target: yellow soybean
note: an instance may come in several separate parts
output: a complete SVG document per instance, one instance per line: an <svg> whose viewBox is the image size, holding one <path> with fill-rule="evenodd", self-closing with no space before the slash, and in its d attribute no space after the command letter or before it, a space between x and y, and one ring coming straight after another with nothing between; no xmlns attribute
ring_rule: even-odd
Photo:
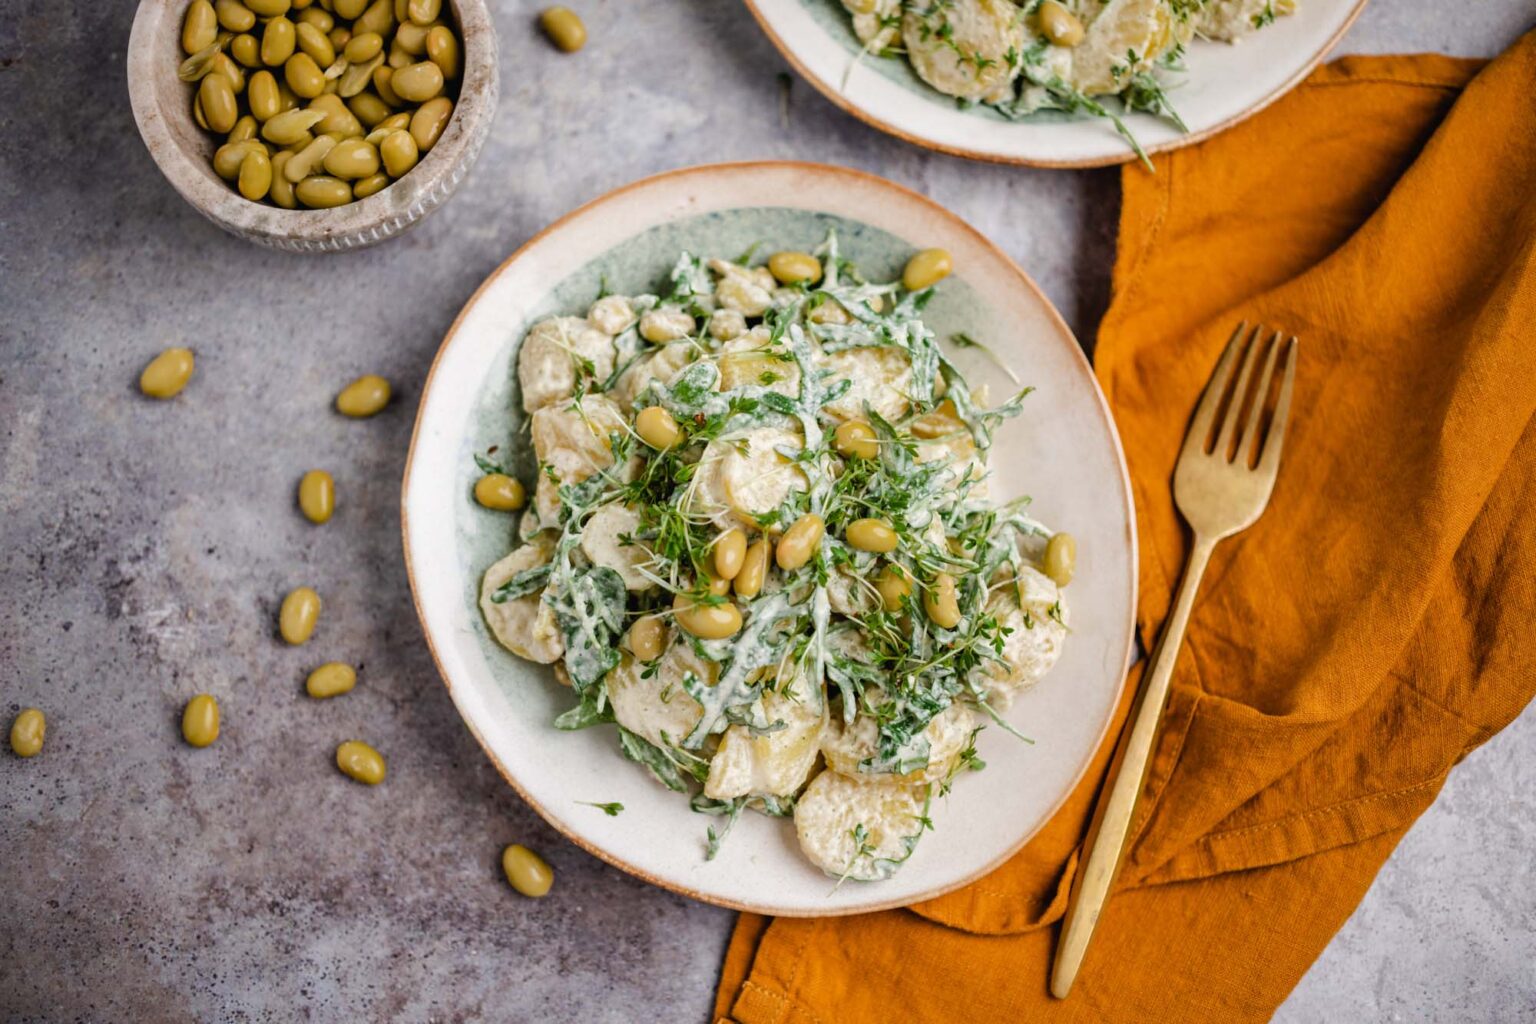
<svg viewBox="0 0 1536 1024"><path fill-rule="evenodd" d="M237 0L215 0L214 8L220 26L232 32L240 33L249 31L256 23L256 14Z"/></svg>
<svg viewBox="0 0 1536 1024"><path fill-rule="evenodd" d="M323 93L326 81L322 69L308 53L298 52L290 56L284 65L284 78L290 89L298 96L305 99L314 99Z"/></svg>
<svg viewBox="0 0 1536 1024"><path fill-rule="evenodd" d="M406 7L407 16L413 23L423 26L431 26L440 16L443 0L407 0Z"/></svg>
<svg viewBox="0 0 1536 1024"><path fill-rule="evenodd" d="M838 453L848 458L873 459L880 455L877 435L869 424L859 421L848 421L839 425L834 432L834 445Z"/></svg>
<svg viewBox="0 0 1536 1024"><path fill-rule="evenodd" d="M276 79L272 72L264 69L253 73L249 81L247 96L252 115L259 121L266 122L277 116L281 111L281 97Z"/></svg>
<svg viewBox="0 0 1536 1024"><path fill-rule="evenodd" d="M269 18L287 14L292 5L290 0L243 0L246 6L258 16Z"/></svg>
<svg viewBox="0 0 1536 1024"><path fill-rule="evenodd" d="M306 178L295 185L295 193L299 201L307 207L321 209L340 206L352 201L353 193L351 186L343 180L327 176L315 176Z"/></svg>
<svg viewBox="0 0 1536 1024"><path fill-rule="evenodd" d="M791 571L801 568L810 561L823 537L825 529L824 523L820 516L814 513L807 513L799 518L779 539L775 552L775 561L782 570Z"/></svg>
<svg viewBox="0 0 1536 1024"><path fill-rule="evenodd" d="M353 381L336 396L335 404L337 411L346 416L354 418L370 417L383 410L390 400L391 388L387 380L377 375L365 375Z"/></svg>
<svg viewBox="0 0 1536 1024"><path fill-rule="evenodd" d="M428 152L442 135L451 116L453 109L452 101L445 97L436 97L422 104L411 117L410 132L421 152Z"/></svg>
<svg viewBox="0 0 1536 1024"><path fill-rule="evenodd" d="M299 49L313 60L319 68L327 68L336 61L336 50L326 34L314 25L306 21L298 21L296 25L296 42Z"/></svg>
<svg viewBox="0 0 1536 1024"><path fill-rule="evenodd" d="M737 596L746 599L751 599L760 593L764 585L771 546L766 537L761 537L748 546L741 569L732 582Z"/></svg>
<svg viewBox="0 0 1536 1024"><path fill-rule="evenodd" d="M247 153L242 162L237 182L238 190L242 196L251 201L256 201L265 197L270 189L273 177L273 169L269 158L264 149L258 148Z"/></svg>
<svg viewBox="0 0 1536 1024"><path fill-rule="evenodd" d="M903 271L903 286L910 291L919 291L929 287L946 277L952 272L952 259L949 251L939 248L934 248L921 251L910 258Z"/></svg>
<svg viewBox="0 0 1536 1024"><path fill-rule="evenodd" d="M10 744L13 751L18 757L29 758L37 755L43 747L46 730L46 721L43 712L36 708L26 708L19 713L13 721L10 733Z"/></svg>
<svg viewBox="0 0 1536 1024"><path fill-rule="evenodd" d="M296 209L297 203L293 183L286 178L285 172L286 164L295 156L292 152L283 150L272 157L273 179L269 196L278 207L286 209Z"/></svg>
<svg viewBox="0 0 1536 1024"><path fill-rule="evenodd" d="M426 38L426 51L428 58L440 68L444 78L450 80L458 78L460 70L460 52L457 38L447 26L437 25L430 29Z"/></svg>
<svg viewBox="0 0 1536 1024"><path fill-rule="evenodd" d="M158 399L170 399L180 393L190 380L194 369L194 357L191 350L184 348L170 348L157 355L142 371L139 382L141 392L147 396Z"/></svg>
<svg viewBox="0 0 1536 1024"><path fill-rule="evenodd" d="M696 604L684 594L677 594L673 601L674 617L679 627L689 633L702 639L721 639L734 635L742 627L742 616L734 604L728 603L716 605Z"/></svg>
<svg viewBox="0 0 1536 1024"><path fill-rule="evenodd" d="M294 24L285 17L276 17L266 23L262 33L260 50L262 62L269 67L281 66L293 55L296 45L296 30Z"/></svg>
<svg viewBox="0 0 1536 1024"><path fill-rule="evenodd" d="M364 742L354 740L341 743L336 750L336 762L340 770L355 781L369 785L376 785L384 781L386 774L385 760L379 752Z"/></svg>
<svg viewBox="0 0 1536 1024"><path fill-rule="evenodd" d="M822 275L822 268L819 260L806 252L777 252L768 259L768 268L773 277L782 284L791 285L803 283L814 284L820 280Z"/></svg>
<svg viewBox="0 0 1536 1024"><path fill-rule="evenodd" d="M315 469L305 473L300 482L298 490L298 502L303 515L314 524L325 524L333 515L335 504L335 487L333 477L327 471Z"/></svg>
<svg viewBox="0 0 1536 1024"><path fill-rule="evenodd" d="M740 528L733 528L722 534L715 544L713 559L715 574L721 579L729 581L734 580L740 573L744 563L748 545L745 533Z"/></svg>
<svg viewBox="0 0 1536 1024"><path fill-rule="evenodd" d="M362 33L351 38L346 45L344 52L345 59L351 63L361 63L369 60L381 52L383 45L383 37L376 33Z"/></svg>
<svg viewBox="0 0 1536 1024"><path fill-rule="evenodd" d="M903 599L909 597L912 591L912 583L909 575L899 565L891 564L886 566L876 581L876 588L880 595L883 608L887 611L896 611L900 609Z"/></svg>
<svg viewBox="0 0 1536 1024"><path fill-rule="evenodd" d="M378 150L364 140L355 138L341 141L324 156L323 165L327 173L339 178L353 180L368 177L378 173L380 165Z"/></svg>
<svg viewBox="0 0 1536 1024"><path fill-rule="evenodd" d="M492 473L481 477L474 486L474 495L477 502L485 508L503 511L517 511L524 506L526 499L525 489L519 481L504 474Z"/></svg>
<svg viewBox="0 0 1536 1024"><path fill-rule="evenodd" d="M646 444L658 450L665 450L677 443L681 436L681 431L675 419L666 408L658 406L644 408L635 418L635 431Z"/></svg>
<svg viewBox="0 0 1536 1024"><path fill-rule="evenodd" d="M337 662L331 662L322 665L310 672L306 679L305 687L308 695L316 699L325 699L345 694L354 688L356 681L356 670L348 664Z"/></svg>
<svg viewBox="0 0 1536 1024"><path fill-rule="evenodd" d="M182 734L188 744L197 748L204 748L212 744L218 737L220 729L220 715L218 703L215 698L208 694L198 694L189 700L184 708L182 719Z"/></svg>
<svg viewBox="0 0 1536 1024"><path fill-rule="evenodd" d="M299 587L288 593L281 604L279 618L279 631L282 638L291 645L302 645L310 639L316 627L321 608L321 600L317 592L309 587Z"/></svg>
<svg viewBox="0 0 1536 1024"><path fill-rule="evenodd" d="M408 131L396 130L389 133L379 144L379 152L385 170L391 177L399 178L412 169L419 160L419 151L415 140Z"/></svg>
<svg viewBox="0 0 1536 1024"><path fill-rule="evenodd" d="M955 579L947 573L938 573L924 592L923 599L924 608L931 620L942 628L951 629L958 625L960 617Z"/></svg>
<svg viewBox="0 0 1536 1024"><path fill-rule="evenodd" d="M1075 537L1068 533L1056 533L1048 541L1043 560L1044 572L1059 586L1066 586L1072 581L1075 571L1076 549Z"/></svg>
<svg viewBox="0 0 1536 1024"><path fill-rule="evenodd" d="M259 43L255 36L248 33L241 33L233 38L230 43L230 54L243 66L250 69L259 68L261 64L259 48Z"/></svg>
<svg viewBox="0 0 1536 1024"><path fill-rule="evenodd" d="M1069 10L1056 0L1044 0L1037 11L1037 19L1042 33L1055 45L1069 47L1073 47L1082 42L1085 32L1082 22Z"/></svg>
<svg viewBox="0 0 1536 1024"><path fill-rule="evenodd" d="M587 32L581 18L573 11L566 7L560 6L545 9L540 15L539 22L542 29L558 49L568 53L580 50L587 40Z"/></svg>
<svg viewBox="0 0 1536 1024"><path fill-rule="evenodd" d="M665 636L665 627L661 619L654 615L646 615L637 619L631 627L629 633L629 644L632 652L640 661L652 661L662 654Z"/></svg>
<svg viewBox="0 0 1536 1024"><path fill-rule="evenodd" d="M845 539L849 545L859 550L875 553L889 553L897 547L899 539L896 532L889 522L876 518L861 518L850 523L845 530Z"/></svg>
<svg viewBox="0 0 1536 1024"><path fill-rule="evenodd" d="M541 898L550 891L553 881L552 869L541 857L521 845L513 844L505 849L502 858L503 871L510 885L522 895L532 898Z"/></svg>
<svg viewBox="0 0 1536 1024"><path fill-rule="evenodd" d="M444 85L444 77L442 69L430 60L409 65L396 71L389 79L390 88L403 100L409 103L420 103L430 99L441 93Z"/></svg>
<svg viewBox="0 0 1536 1024"><path fill-rule="evenodd" d="M198 97L205 120L210 131L225 133L232 130L239 115L236 97L229 79L220 74L207 74L199 84Z"/></svg>
<svg viewBox="0 0 1536 1024"><path fill-rule="evenodd" d="M375 194L391 184L390 178L385 173L377 173L354 182L353 193L355 199L363 199Z"/></svg>
<svg viewBox="0 0 1536 1024"><path fill-rule="evenodd" d="M208 0L194 0L189 6L184 17L181 37L183 50L190 55L205 49L215 42L219 26L215 9Z"/></svg>

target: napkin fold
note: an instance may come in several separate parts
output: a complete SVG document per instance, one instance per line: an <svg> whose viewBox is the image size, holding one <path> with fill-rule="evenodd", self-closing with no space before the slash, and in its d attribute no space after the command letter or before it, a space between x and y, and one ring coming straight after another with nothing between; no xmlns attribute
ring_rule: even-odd
<svg viewBox="0 0 1536 1024"><path fill-rule="evenodd" d="M888 1024L892 1022L1266 1021L1362 898L1378 869L1459 760L1519 714L1536 689L1536 426L1536 41L1530 34L1492 64L1433 56L1345 58L1321 69L1269 109L1211 140L1159 158L1155 175L1127 165L1112 299L1095 349L1097 375L1117 417L1134 487L1141 548L1140 638L1149 649L1166 615L1190 538L1173 504L1170 481L1187 422L1237 321L1264 322L1303 339L1285 456L1269 509L1253 528L1218 546L1196 604L1124 866L1070 1000L1054 1001L1046 991L1057 931L1109 745L1059 815L1009 864L961 891L906 909L851 918L740 919L725 959L715 1016L739 1024Z"/></svg>

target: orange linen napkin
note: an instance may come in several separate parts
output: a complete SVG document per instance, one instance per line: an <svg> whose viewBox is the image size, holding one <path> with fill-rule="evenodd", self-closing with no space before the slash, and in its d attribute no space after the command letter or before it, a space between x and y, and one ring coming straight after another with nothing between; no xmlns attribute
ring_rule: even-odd
<svg viewBox="0 0 1536 1024"><path fill-rule="evenodd" d="M1127 861L1070 1000L1052 1001L1046 986L1065 896L1104 759L1040 837L1002 869L960 892L904 910L843 919L741 919L725 960L716 1017L745 1024L1265 1021L1359 902L1384 859L1436 795L1453 765L1517 715L1536 688L1536 426L1536 35L1488 66L1434 56L1345 59L1321 70L1270 109L1213 140L1158 159L1155 176L1127 166L1114 295L1097 343L1097 373L1119 420L1141 520L1140 636L1149 646L1165 616L1188 538L1171 500L1170 479L1186 424L1220 351L1239 319L1282 327L1303 339L1286 455L1268 513L1251 529L1218 547L1195 608ZM1448 865L1446 885L1466 884Z"/></svg>

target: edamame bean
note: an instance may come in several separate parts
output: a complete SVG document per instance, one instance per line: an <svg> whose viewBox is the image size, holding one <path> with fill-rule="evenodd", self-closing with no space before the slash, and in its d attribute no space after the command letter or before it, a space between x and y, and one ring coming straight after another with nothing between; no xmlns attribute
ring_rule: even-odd
<svg viewBox="0 0 1536 1024"><path fill-rule="evenodd" d="M392 109L377 96L369 92L363 92L348 98L347 103L349 108L366 127L372 128L386 119L392 114Z"/></svg>
<svg viewBox="0 0 1536 1024"><path fill-rule="evenodd" d="M1075 571L1076 547L1075 538L1069 533L1056 533L1048 541L1043 559L1044 573L1059 586L1066 586L1072 581Z"/></svg>
<svg viewBox="0 0 1536 1024"><path fill-rule="evenodd" d="M390 86L401 99L409 103L422 103L440 94L445 83L442 69L430 61L422 61L397 70L389 80Z"/></svg>
<svg viewBox="0 0 1536 1024"><path fill-rule="evenodd" d="M323 93L326 82L323 72L311 56L303 52L296 52L284 63L284 78L291 90L298 96L305 99L314 99Z"/></svg>
<svg viewBox="0 0 1536 1024"><path fill-rule="evenodd" d="M237 0L215 0L214 7L220 26L232 32L241 33L249 31L256 23L256 14Z"/></svg>
<svg viewBox="0 0 1536 1024"><path fill-rule="evenodd" d="M295 184L314 174L318 173L323 159L338 143L334 136L322 135L315 138L301 149L294 153L284 168L284 176L290 183Z"/></svg>
<svg viewBox="0 0 1536 1024"><path fill-rule="evenodd" d="M382 190L391 184L390 178L386 174L379 172L354 182L353 193L355 199L364 199Z"/></svg>
<svg viewBox="0 0 1536 1024"><path fill-rule="evenodd" d="M323 165L327 173L339 178L353 180L368 177L378 173L380 165L378 150L364 140L355 138L341 141L324 156Z"/></svg>
<svg viewBox="0 0 1536 1024"><path fill-rule="evenodd" d="M521 845L514 844L506 847L502 857L502 867L509 884L522 895L532 898L542 898L550 891L553 881L552 869L541 857Z"/></svg>
<svg viewBox="0 0 1536 1024"><path fill-rule="evenodd" d="M636 432L646 444L657 450L667 450L678 442L681 436L681 430L672 414L665 407L651 406L644 409L636 416L635 425Z"/></svg>
<svg viewBox="0 0 1536 1024"><path fill-rule="evenodd" d="M744 599L751 599L760 593L764 585L770 551L770 543L766 537L761 537L749 545L744 557L742 567L732 583L737 596Z"/></svg>
<svg viewBox="0 0 1536 1024"><path fill-rule="evenodd" d="M296 154L284 149L272 157L273 179L269 196L278 207L286 209L297 209L297 203L293 183L286 178L285 171L286 164Z"/></svg>
<svg viewBox="0 0 1536 1024"><path fill-rule="evenodd" d="M458 78L460 69L460 57L458 39L447 26L437 25L429 30L426 39L426 54L431 61L439 66L444 78L450 80Z"/></svg>
<svg viewBox="0 0 1536 1024"><path fill-rule="evenodd" d="M246 156L255 151L266 152L265 146L255 138L227 144L215 151L212 165L216 173L223 179L233 182L237 181Z"/></svg>
<svg viewBox="0 0 1536 1024"><path fill-rule="evenodd" d="M262 138L278 146L289 147L309 138L310 130L327 116L322 112L310 109L284 111L267 120L262 129Z"/></svg>
<svg viewBox="0 0 1536 1024"><path fill-rule="evenodd" d="M395 69L386 65L380 65L374 69L372 76L372 82L374 90L385 104L391 107L401 106L405 105L403 100L395 93L391 84Z"/></svg>
<svg viewBox="0 0 1536 1024"><path fill-rule="evenodd" d="M883 608L887 611L894 612L899 610L904 599L908 598L912 591L911 577L898 565L893 563L887 565L876 581L876 588L880 595Z"/></svg>
<svg viewBox="0 0 1536 1024"><path fill-rule="evenodd" d="M354 740L341 743L336 750L336 762L339 769L346 775L356 781L369 785L376 785L384 781L386 774L386 764L381 754L369 745L361 741Z"/></svg>
<svg viewBox="0 0 1536 1024"><path fill-rule="evenodd" d="M237 187L241 195L250 200L255 201L265 197L270 190L273 174L271 162L264 148L257 148L249 151L242 162L237 182Z"/></svg>
<svg viewBox="0 0 1536 1024"><path fill-rule="evenodd" d="M517 511L525 505L526 495L523 485L516 479L501 473L492 473L481 477L474 486L474 495L477 502L485 508L502 511Z"/></svg>
<svg viewBox="0 0 1536 1024"><path fill-rule="evenodd" d="M1085 34L1084 27L1079 19L1062 4L1054 0L1044 0L1037 11L1038 24L1043 34L1055 45L1067 47L1074 47L1081 43Z"/></svg>
<svg viewBox="0 0 1536 1024"><path fill-rule="evenodd" d="M258 123L254 117L248 114L240 117L227 136L226 143L233 143L254 140L258 130Z"/></svg>
<svg viewBox="0 0 1536 1024"><path fill-rule="evenodd" d="M837 451L846 458L875 459L880 454L877 436L870 425L861 421L850 420L839 425L834 432L834 445Z"/></svg>
<svg viewBox="0 0 1536 1024"><path fill-rule="evenodd" d="M277 17L266 22L262 35L260 52L263 63L270 67L282 66L293 55L296 45L296 32L294 24L285 17Z"/></svg>
<svg viewBox="0 0 1536 1024"><path fill-rule="evenodd" d="M745 533L740 528L732 528L721 535L715 545L713 558L715 575L723 580L732 581L740 574L744 563L748 545Z"/></svg>
<svg viewBox="0 0 1536 1024"><path fill-rule="evenodd" d="M394 38L393 43L394 49L412 57L418 57L426 52L426 40L429 29L425 27L412 24L401 25Z"/></svg>
<svg viewBox="0 0 1536 1024"><path fill-rule="evenodd" d="M211 62L211 74L219 74L229 80L233 91L237 96L244 91L246 80L244 72L236 62L226 54L219 52L214 55Z"/></svg>
<svg viewBox="0 0 1536 1024"><path fill-rule="evenodd" d="M194 357L191 350L184 348L171 348L162 352L147 365L141 374L139 384L141 392L147 396L158 399L170 399L180 393L190 380L194 367Z"/></svg>
<svg viewBox="0 0 1536 1024"><path fill-rule="evenodd" d="M261 67L259 43L255 36L248 33L241 33L233 38L230 43L230 52L234 59L246 68L253 69Z"/></svg>
<svg viewBox="0 0 1536 1024"><path fill-rule="evenodd" d="M374 32L382 36L391 31L395 26L392 0L376 0L353 22L352 29L354 34L369 32Z"/></svg>
<svg viewBox="0 0 1536 1024"><path fill-rule="evenodd" d="M955 580L949 573L937 573L925 590L923 596L924 609L931 620L942 628L951 629L958 625L960 617Z"/></svg>
<svg viewBox="0 0 1536 1024"><path fill-rule="evenodd" d="M321 600L317 592L310 587L304 586L290 591L283 600L279 616L279 631L282 638L291 645L302 645L310 639L316 627L321 608Z"/></svg>
<svg viewBox="0 0 1536 1024"><path fill-rule="evenodd" d="M334 12L338 17L350 21L360 17L368 5L369 0L335 0L334 7Z"/></svg>
<svg viewBox="0 0 1536 1024"><path fill-rule="evenodd" d="M345 45L349 42L352 36L352 32L347 28L342 26L338 26L327 33L327 37L331 42L334 48L338 50L344 49Z"/></svg>
<svg viewBox="0 0 1536 1024"><path fill-rule="evenodd" d="M280 16L287 14L291 7L290 0L244 0L245 5L258 16L268 18Z"/></svg>
<svg viewBox="0 0 1536 1024"><path fill-rule="evenodd" d="M329 662L318 667L307 676L305 686L308 696L317 699L325 699L345 694L354 688L356 681L356 670L348 664L337 662Z"/></svg>
<svg viewBox="0 0 1536 1024"><path fill-rule="evenodd" d="M299 49L313 60L320 69L327 68L336 61L337 56L335 48L325 33L307 21L296 22L296 41Z"/></svg>
<svg viewBox="0 0 1536 1024"><path fill-rule="evenodd" d="M776 563L782 570L791 571L801 568L808 563L820 544L826 528L821 517L814 513L807 513L799 518L779 539L775 552Z"/></svg>
<svg viewBox="0 0 1536 1024"><path fill-rule="evenodd" d="M440 0L407 0L406 9L409 20L417 25L426 26L432 25L440 16L442 4Z"/></svg>
<svg viewBox="0 0 1536 1024"><path fill-rule="evenodd" d="M31 758L40 752L44 743L46 730L46 721L43 712L36 708L26 708L19 713L13 721L10 733L10 744L14 753L20 758Z"/></svg>
<svg viewBox="0 0 1536 1024"><path fill-rule="evenodd" d="M346 182L336 178L327 176L311 176L295 185L295 194L300 203L308 207L320 209L337 207L353 201L353 192L351 186Z"/></svg>
<svg viewBox="0 0 1536 1024"><path fill-rule="evenodd" d="M361 63L369 60L381 52L383 45L383 37L376 33L364 33L352 37L347 44L344 51L345 59L351 63Z"/></svg>
<svg viewBox="0 0 1536 1024"><path fill-rule="evenodd" d="M806 284L816 284L822 277L822 268L819 260L807 253L787 251L775 253L768 259L768 268L773 277L784 285Z"/></svg>
<svg viewBox="0 0 1536 1024"><path fill-rule="evenodd" d="M184 16L181 41L183 50L189 55L197 53L214 44L219 26L215 7L207 0L193 0Z"/></svg>
<svg viewBox="0 0 1536 1024"><path fill-rule="evenodd" d="M298 490L298 504L304 516L314 524L325 524L333 516L335 504L335 487L333 477L327 471L315 469L308 472L301 478Z"/></svg>
<svg viewBox="0 0 1536 1024"><path fill-rule="evenodd" d="M587 33L582 19L571 9L561 6L546 8L540 15L539 22L542 29L558 49L567 53L576 52L584 46L587 40Z"/></svg>
<svg viewBox="0 0 1536 1024"><path fill-rule="evenodd" d="M361 123L349 109L340 97L330 94L324 94L314 99L309 105L308 110L321 112L326 116L313 127L315 131L325 134L334 134L344 139L363 135L363 128Z"/></svg>
<svg viewBox="0 0 1536 1024"><path fill-rule="evenodd" d="M294 20L298 23L310 24L322 33L328 34L334 30L336 26L335 20L332 14L323 8L316 6L310 6L299 13Z"/></svg>
<svg viewBox="0 0 1536 1024"><path fill-rule="evenodd" d="M218 703L213 696L205 693L196 695L188 701L184 708L182 720L182 732L185 742L196 748L206 748L218 739L220 728L220 715Z"/></svg>
<svg viewBox="0 0 1536 1024"><path fill-rule="evenodd" d="M845 532L845 538L848 544L856 549L868 552L885 554L893 551L897 547L899 538L893 527L885 520L877 518L861 518L850 523Z"/></svg>
<svg viewBox="0 0 1536 1024"><path fill-rule="evenodd" d="M697 604L686 595L680 593L675 596L673 606L675 619L679 627L689 633L702 639L721 639L734 635L742 627L742 616L734 604Z"/></svg>
<svg viewBox="0 0 1536 1024"><path fill-rule="evenodd" d="M275 76L269 70L259 70L251 76L247 95L252 115L259 121L266 122L277 116L281 111L281 98Z"/></svg>
<svg viewBox="0 0 1536 1024"><path fill-rule="evenodd" d="M634 656L641 661L653 661L663 653L665 634L665 627L660 617L653 615L645 615L637 619L632 625L629 632L629 645Z"/></svg>
<svg viewBox="0 0 1536 1024"><path fill-rule="evenodd" d="M442 135L451 116L453 109L452 101L445 97L436 97L421 105L411 117L410 132L417 144L419 151L424 153L429 151Z"/></svg>
<svg viewBox="0 0 1536 1024"><path fill-rule="evenodd" d="M910 258L903 271L903 285L909 291L915 292L930 287L952 273L952 259L949 251L939 248L931 248L919 252Z"/></svg>
<svg viewBox="0 0 1536 1024"><path fill-rule="evenodd" d="M198 96L202 111L209 130L225 134L232 129L238 117L238 106L232 85L228 79L218 74L208 74L200 82Z"/></svg>
<svg viewBox="0 0 1536 1024"><path fill-rule="evenodd" d="M364 375L353 381L336 396L335 405L339 413L352 418L363 418L370 417L383 410L390 400L391 388L387 380L377 375Z"/></svg>
<svg viewBox="0 0 1536 1024"><path fill-rule="evenodd" d="M415 166L419 158L419 153L415 140L407 130L396 130L389 133L379 144L379 151L385 170L391 177L398 178L402 176Z"/></svg>

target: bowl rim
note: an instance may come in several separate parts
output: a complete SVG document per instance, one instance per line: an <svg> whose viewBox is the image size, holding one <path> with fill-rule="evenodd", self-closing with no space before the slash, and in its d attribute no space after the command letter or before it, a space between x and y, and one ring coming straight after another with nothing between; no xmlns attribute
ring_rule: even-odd
<svg viewBox="0 0 1536 1024"><path fill-rule="evenodd" d="M875 116L845 97L839 88L814 73L772 27L762 8L773 0L744 0L745 5L779 54L800 76L837 107L861 121L887 134L924 149L986 163L1054 169L1085 169L1123 165L1139 159L1135 151L1126 146L1125 151L1098 157L1063 159L1008 155L934 141ZM1299 65L1294 73L1251 106L1211 126L1167 141L1143 147L1147 157L1170 152L1204 141L1254 116L1287 94L1300 84L1337 45L1363 11L1368 0L1352 0L1352 8L1333 34Z"/></svg>
<svg viewBox="0 0 1536 1024"><path fill-rule="evenodd" d="M413 606L432 661L463 723L499 773L521 799L566 840L608 864L660 888L705 903L739 911L794 918L841 917L906 907L960 890L998 869L1037 837L1079 787L1111 732L1118 708L1123 702L1138 639L1135 622L1139 584L1139 542L1132 486L1121 440L1111 411L1085 352L1056 307L1027 273L995 243L955 213L921 193L877 175L854 168L797 160L742 160L690 166L650 175L606 192L575 207L526 240L490 272L467 299L445 333L422 385L401 480L401 521L402 553ZM656 876L569 829L529 793L507 769L474 722L462 710L427 621L412 555L410 510L411 482L426 406L439 366L467 316L502 273L528 251L578 218L624 194L667 180L753 170L795 170L828 173L893 191L923 205L991 252L1041 304L1060 333L1070 341L1074 356L1092 384L1095 406L1110 439L1119 469L1120 494L1127 525L1128 563L1126 606L1130 615L1114 698L1096 737L1069 783L1036 826L996 858L963 877L914 895L892 898L850 908L786 912L784 908L706 893Z"/></svg>
<svg viewBox="0 0 1536 1024"><path fill-rule="evenodd" d="M179 29L178 10L187 0L138 0L125 58L130 104L138 131L154 164L181 198L214 223L247 238L323 246L351 236L368 234L400 218L413 223L439 204L430 200L454 176L462 161L476 158L480 146L473 140L488 130L499 94L498 40L486 0L444 0L456 15L464 52L458 92L446 131L455 130L455 145L432 147L411 171L376 194L331 209L289 209L248 200L222 182L209 180L210 169L184 152L170 128L152 76L158 73L158 32L169 26ZM486 77L486 89L467 89L470 80ZM215 141L218 133L207 133Z"/></svg>

